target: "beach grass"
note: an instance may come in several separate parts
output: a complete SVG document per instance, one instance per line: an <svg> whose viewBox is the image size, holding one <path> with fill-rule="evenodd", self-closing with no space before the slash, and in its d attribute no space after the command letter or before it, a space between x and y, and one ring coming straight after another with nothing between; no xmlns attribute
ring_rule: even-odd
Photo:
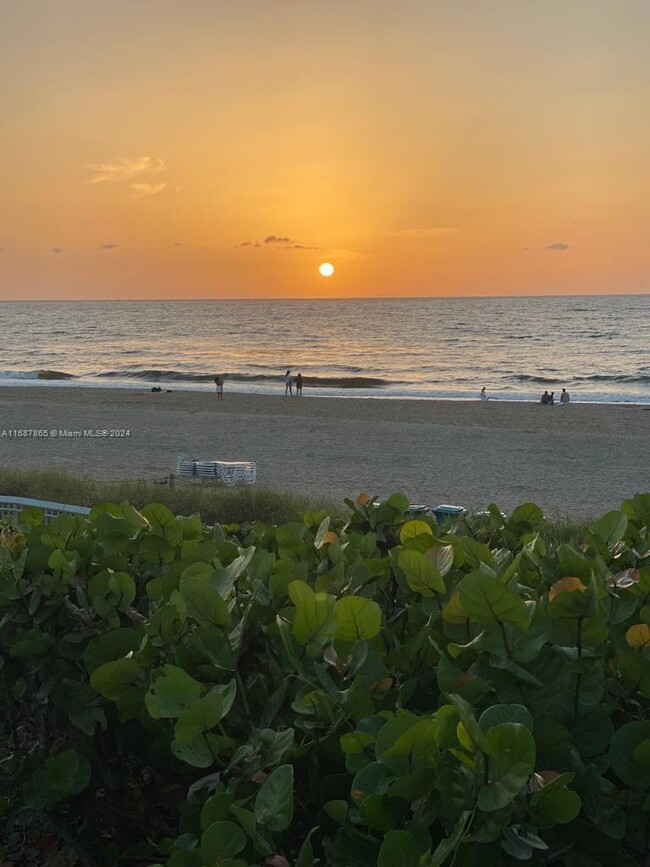
<svg viewBox="0 0 650 867"><path fill-rule="evenodd" d="M331 516L343 514L343 505L322 499L257 486L232 488L200 486L189 484L174 487L150 481L98 481L86 475L73 475L57 469L20 469L0 467L0 495L31 498L90 507L105 502L119 503L128 501L138 509L149 503L165 504L176 515L189 515L197 513L205 523L235 523L261 521L270 524L282 524L301 519L306 512L326 511Z"/></svg>

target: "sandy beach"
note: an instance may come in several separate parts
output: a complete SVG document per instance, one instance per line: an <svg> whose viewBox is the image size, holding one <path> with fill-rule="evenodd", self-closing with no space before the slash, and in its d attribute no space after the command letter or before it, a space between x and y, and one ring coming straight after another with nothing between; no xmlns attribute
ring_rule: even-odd
<svg viewBox="0 0 650 867"><path fill-rule="evenodd" d="M613 507L636 492L650 491L650 407L574 404L567 407L543 407L535 403L473 402L320 398L307 393L303 398L226 393L221 404L212 392L155 393L133 390L51 387L14 387L0 389L0 460L4 466L54 468L105 479L162 479L172 471L176 454L204 459L257 461L258 485L341 500L362 491L383 496L401 489L415 502L434 506L443 502L480 509L493 500L506 510L524 501L535 501L551 515L591 516ZM61 431L129 431L129 436L63 436ZM28 429L56 431L56 436L33 438L13 434Z"/></svg>

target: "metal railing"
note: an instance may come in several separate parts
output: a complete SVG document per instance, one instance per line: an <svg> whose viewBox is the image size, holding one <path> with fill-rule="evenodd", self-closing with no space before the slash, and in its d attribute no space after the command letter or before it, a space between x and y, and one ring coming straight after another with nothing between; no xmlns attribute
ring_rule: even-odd
<svg viewBox="0 0 650 867"><path fill-rule="evenodd" d="M52 519L63 513L68 513L86 515L90 514L90 508L74 505L53 502L35 499L0 495L0 519L13 517L18 518L23 509L27 507L32 507L40 509L44 511L44 523L48 523Z"/></svg>

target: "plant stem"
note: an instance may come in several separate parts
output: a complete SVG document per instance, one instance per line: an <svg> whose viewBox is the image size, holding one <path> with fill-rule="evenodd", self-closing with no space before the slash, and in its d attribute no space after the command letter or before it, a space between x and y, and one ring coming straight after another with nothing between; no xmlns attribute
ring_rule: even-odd
<svg viewBox="0 0 650 867"><path fill-rule="evenodd" d="M582 676L580 672L576 676L576 683L574 699L574 725L577 724L579 711L579 700L581 677ZM582 656L582 626L583 618L579 616L577 626L577 644L578 660L580 660Z"/></svg>
<svg viewBox="0 0 650 867"><path fill-rule="evenodd" d="M499 625L502 636L504 646L508 659L511 659L511 654L510 649L508 645L506 632L505 631L505 626L501 620L497 620Z"/></svg>

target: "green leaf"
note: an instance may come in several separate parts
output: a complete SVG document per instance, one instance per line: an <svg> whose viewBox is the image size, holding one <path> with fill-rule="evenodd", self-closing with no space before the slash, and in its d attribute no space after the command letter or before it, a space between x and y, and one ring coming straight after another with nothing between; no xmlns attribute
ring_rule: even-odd
<svg viewBox="0 0 650 867"><path fill-rule="evenodd" d="M188 615L192 617L200 624L224 627L230 623L230 614L225 602L218 592L203 580L198 578L190 578L181 582L180 587L180 592L187 605Z"/></svg>
<svg viewBox="0 0 650 867"><path fill-rule="evenodd" d="M540 827L549 827L556 824L567 824L573 821L580 813L581 805L581 800L578 794L564 786L555 788L547 787L543 788L537 795L532 813L533 823Z"/></svg>
<svg viewBox="0 0 650 867"><path fill-rule="evenodd" d="M124 691L145 675L142 669L132 658L125 658L105 663L94 670L90 678L91 686L104 697L113 701L117 701Z"/></svg>
<svg viewBox="0 0 650 867"><path fill-rule="evenodd" d="M485 732L494 727L506 723L517 723L523 725L531 732L533 731L533 718L527 708L519 704L494 704L482 713L478 721L479 727Z"/></svg>
<svg viewBox="0 0 650 867"><path fill-rule="evenodd" d="M380 607L375 601L359 596L346 596L336 602L336 610L337 628L334 636L337 640L350 642L358 640L369 640L373 638L380 632L382 613Z"/></svg>
<svg viewBox="0 0 650 867"><path fill-rule="evenodd" d="M194 703L180 714L174 728L175 739L179 744L186 745L190 743L199 735L217 725L222 716L223 706L222 696L216 692L211 692Z"/></svg>
<svg viewBox="0 0 650 867"><path fill-rule="evenodd" d="M310 646L310 650L314 653L318 652L327 641L333 636L336 626L335 599L328 593L315 593L305 582L297 580L290 583L288 587L289 594L296 607L293 628L295 638L301 644Z"/></svg>
<svg viewBox="0 0 650 867"><path fill-rule="evenodd" d="M117 628L98 635L88 643L83 659L87 671L90 675L103 663L126 657L129 652L137 650L141 640L141 634L134 628Z"/></svg>
<svg viewBox="0 0 650 867"><path fill-rule="evenodd" d="M53 757L47 758L45 762L45 782L49 788L67 795L78 795L88 784L91 777L91 766L87 759L79 754L74 750L70 749Z"/></svg>
<svg viewBox="0 0 650 867"><path fill-rule="evenodd" d="M226 820L229 814L230 808L234 801L234 796L225 792L217 792L206 801L201 809L200 820L201 827L204 831L215 822Z"/></svg>
<svg viewBox="0 0 650 867"><path fill-rule="evenodd" d="M496 578L492 578L477 571L469 574L462 580L459 586L460 603L470 619L474 622L492 624L499 622L511 623L519 629L526 630L529 624L528 613L524 601L515 591L504 585Z"/></svg>
<svg viewBox="0 0 650 867"><path fill-rule="evenodd" d="M273 831L282 831L289 827L293 818L293 767L289 765L281 765L272 772L263 783L255 798L254 811L255 817L257 822Z"/></svg>
<svg viewBox="0 0 650 867"><path fill-rule="evenodd" d="M500 809L511 803L527 783L535 764L535 743L531 734L523 725L512 723L505 723L490 729L485 736L489 749L488 783L480 789L478 799L479 808L487 812Z"/></svg>
<svg viewBox="0 0 650 867"><path fill-rule="evenodd" d="M403 525L400 532L400 540L403 545L407 540L415 538L422 535L433 537L433 531L429 524L423 521L415 520L410 520Z"/></svg>
<svg viewBox="0 0 650 867"><path fill-rule="evenodd" d="M525 503L515 508L510 515L508 521L509 525L513 524L524 523L535 527L543 521L543 513L539 506L533 503Z"/></svg>
<svg viewBox="0 0 650 867"><path fill-rule="evenodd" d="M641 754L637 753L637 749L650 739L650 720L627 723L615 732L610 749L610 758L613 770L620 779L627 785L633 788L642 788L650 785L650 765L640 761ZM646 748L642 746L642 753Z"/></svg>
<svg viewBox="0 0 650 867"><path fill-rule="evenodd" d="M430 597L436 593L446 593L446 587L442 577L436 566L428 556L416 550L407 549L399 552L398 559L398 566L404 573L410 588L424 596Z"/></svg>
<svg viewBox="0 0 650 867"><path fill-rule="evenodd" d="M202 690L201 684L195 680L182 669L172 665L165 665L162 669L162 673L151 685L145 697L145 703L150 715L155 719L178 717L200 698Z"/></svg>
<svg viewBox="0 0 650 867"><path fill-rule="evenodd" d="M596 534L603 540L608 547L612 547L624 537L628 526L628 517L624 512L618 511L610 511L603 516L596 524L594 530Z"/></svg>
<svg viewBox="0 0 650 867"><path fill-rule="evenodd" d="M402 830L392 830L384 835L384 839L378 855L377 867L419 867L422 853L414 837L410 832Z"/></svg>
<svg viewBox="0 0 650 867"><path fill-rule="evenodd" d="M205 864L215 864L233 858L247 847L247 838L243 830L233 822L227 821L216 821L208 827L201 837L201 855Z"/></svg>

